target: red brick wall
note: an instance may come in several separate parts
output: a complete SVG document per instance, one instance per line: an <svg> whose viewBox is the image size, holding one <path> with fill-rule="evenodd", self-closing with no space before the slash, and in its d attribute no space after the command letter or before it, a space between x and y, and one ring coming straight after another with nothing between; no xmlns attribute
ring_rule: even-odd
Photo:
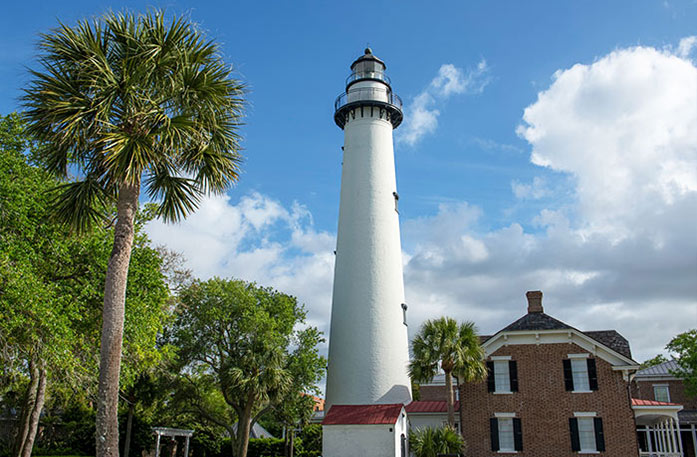
<svg viewBox="0 0 697 457"><path fill-rule="evenodd" d="M519 392L506 395L488 393L486 382L475 384L465 384L460 387L461 419L463 434L468 446L467 457L500 457L501 453L491 452L489 422L496 412L515 413L522 421L523 449L515 457L578 457L578 453L571 450L569 420L575 412L596 412L598 417L602 418L605 437L606 451L596 455L612 457L638 457L638 448L634 418L629 399L627 382L623 381L621 372L612 371L610 364L600 359L596 359L599 390L591 393L574 393L565 391L562 360L568 355L587 352L573 343L557 344L503 346L492 355L510 356L517 361Z"/></svg>
<svg viewBox="0 0 697 457"><path fill-rule="evenodd" d="M653 386L654 384L665 385L669 385L670 401L673 403L677 403L683 405L685 410L693 410L697 409L697 398L688 396L685 390L684 382L680 380L662 381L663 380L639 381L635 380L632 384L633 390L632 394L634 398L650 400L655 400Z"/></svg>
<svg viewBox="0 0 697 457"><path fill-rule="evenodd" d="M420 401L446 401L446 395L445 397L446 390L445 386L423 386L423 385L419 387ZM453 386L453 390L455 391L455 386ZM455 396L452 398L456 398Z"/></svg>

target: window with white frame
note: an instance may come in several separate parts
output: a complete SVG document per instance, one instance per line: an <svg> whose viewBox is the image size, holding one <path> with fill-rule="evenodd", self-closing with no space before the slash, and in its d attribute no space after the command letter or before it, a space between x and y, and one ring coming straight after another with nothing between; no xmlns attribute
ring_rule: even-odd
<svg viewBox="0 0 697 457"><path fill-rule="evenodd" d="M499 451L514 451L514 437L513 418L499 418L498 421L499 447Z"/></svg>
<svg viewBox="0 0 697 457"><path fill-rule="evenodd" d="M588 451L593 451L593 452L597 450L596 445L594 423L594 418L590 417L579 417L578 420L578 426L580 449L581 452Z"/></svg>
<svg viewBox="0 0 697 457"><path fill-rule="evenodd" d="M670 402L670 397L669 386L664 384L659 385L653 385L654 395L655 401L664 402Z"/></svg>
<svg viewBox="0 0 697 457"><path fill-rule="evenodd" d="M503 452L515 452L523 450L522 433L522 427L520 418L515 417L515 413L495 413L493 418L490 419L491 445L492 451Z"/></svg>
<svg viewBox="0 0 697 457"><path fill-rule="evenodd" d="M596 417L596 413L578 412L580 413L574 413L574 417L570 418L569 422L571 435L571 440L572 450L581 453L595 453L605 451L605 442L603 428L603 422L601 418Z"/></svg>
<svg viewBox="0 0 697 457"><path fill-rule="evenodd" d="M576 391L590 391L588 372L587 363L587 359L583 358L575 358L571 360L572 373L574 389Z"/></svg>
<svg viewBox="0 0 697 457"><path fill-rule="evenodd" d="M510 384L510 380L509 363L507 360L498 360L494 362L495 392L511 392Z"/></svg>

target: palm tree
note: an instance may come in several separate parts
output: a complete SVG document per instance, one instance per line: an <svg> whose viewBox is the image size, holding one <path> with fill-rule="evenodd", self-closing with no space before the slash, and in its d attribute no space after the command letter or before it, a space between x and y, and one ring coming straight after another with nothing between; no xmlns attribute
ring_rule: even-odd
<svg viewBox="0 0 697 457"><path fill-rule="evenodd" d="M112 13L90 21L82 21L73 27L62 25L39 38L39 70L30 70L32 78L23 98L30 132L47 146L37 159L50 171L66 180L55 190L53 202L55 213L62 221L82 231L99 222L110 220L115 224L114 242L105 281L97 413L97 457L118 457L118 430L117 413L126 283L134 234L134 221L142 192L159 203L156 214L167 221L178 221L196 209L203 195L222 193L237 180L241 160L238 130L242 116L244 88L221 58L218 45L206 38L193 23L176 17L167 22L162 12L154 11L146 14Z"/></svg>
<svg viewBox="0 0 697 457"><path fill-rule="evenodd" d="M475 325L471 322L466 322L459 324L454 319L447 317L425 321L412 343L412 359L409 365L409 375L414 382L421 383L430 381L438 372L439 364L445 375L446 395L448 411L448 425L454 428L454 404L452 384L452 377L456 376L460 381L469 382L474 382L483 380L487 374L484 362L484 354L479 342Z"/></svg>
<svg viewBox="0 0 697 457"><path fill-rule="evenodd" d="M416 430L410 433L409 442L410 451L417 457L437 457L440 455L451 455L455 454L460 455L463 453L465 445L463 438L452 428L448 426L440 428L433 428L429 427Z"/></svg>

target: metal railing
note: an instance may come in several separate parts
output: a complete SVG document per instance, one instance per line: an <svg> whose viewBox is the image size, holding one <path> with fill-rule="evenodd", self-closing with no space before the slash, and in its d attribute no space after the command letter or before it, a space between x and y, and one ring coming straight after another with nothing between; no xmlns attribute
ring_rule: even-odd
<svg viewBox="0 0 697 457"><path fill-rule="evenodd" d="M339 95L335 101L335 110L337 111L342 107L350 103L366 101L380 102L394 106L401 111L403 103L400 97L387 88L355 88Z"/></svg>
<svg viewBox="0 0 697 457"><path fill-rule="evenodd" d="M683 457L684 454L681 452L673 452L645 451L640 451L639 455L641 456L639 457Z"/></svg>
<svg viewBox="0 0 697 457"><path fill-rule="evenodd" d="M351 73L347 78L346 81L346 86L353 82L364 79L378 80L386 82L387 84L391 84L391 80L384 72L380 71L359 71Z"/></svg>

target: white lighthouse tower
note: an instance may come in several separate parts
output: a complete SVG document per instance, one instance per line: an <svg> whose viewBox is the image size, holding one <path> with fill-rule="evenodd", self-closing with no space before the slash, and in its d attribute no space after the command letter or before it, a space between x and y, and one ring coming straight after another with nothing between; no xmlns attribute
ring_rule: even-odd
<svg viewBox="0 0 697 457"><path fill-rule="evenodd" d="M385 74L385 64L368 50L351 65L352 72L346 81L346 90L336 99L334 120L344 131L343 162L331 322L326 397L327 408L337 405L405 404L411 402L411 386L407 371L409 358L399 224L393 145L393 130L402 122L401 100L393 92L389 78Z"/></svg>

